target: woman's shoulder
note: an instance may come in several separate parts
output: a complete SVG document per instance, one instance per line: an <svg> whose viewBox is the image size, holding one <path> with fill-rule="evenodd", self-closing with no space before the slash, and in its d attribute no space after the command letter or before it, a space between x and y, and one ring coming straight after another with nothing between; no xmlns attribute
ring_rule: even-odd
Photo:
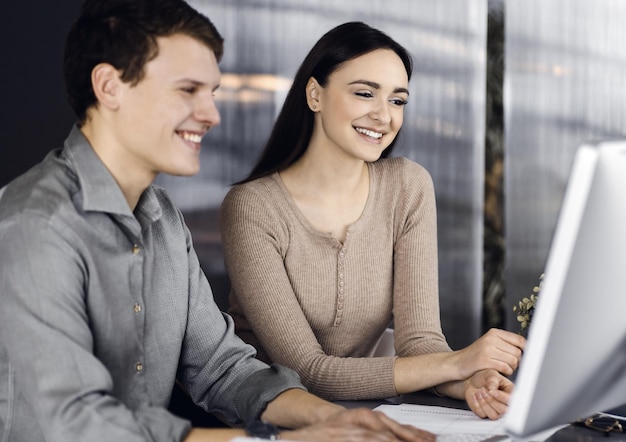
<svg viewBox="0 0 626 442"><path fill-rule="evenodd" d="M425 167L407 158L401 157L395 157L377 160L374 173L377 199L383 205L392 205L398 220L404 220L411 216L423 213L424 210L435 210L435 192L433 180Z"/></svg>
<svg viewBox="0 0 626 442"><path fill-rule="evenodd" d="M225 199L257 198L262 198L270 196L276 193L278 186L274 174L266 176L242 183L234 184L228 191Z"/></svg>
<svg viewBox="0 0 626 442"><path fill-rule="evenodd" d="M221 211L226 212L239 211L243 209L248 210L260 210L267 215L271 212L277 211L282 212L287 203L284 197L280 184L277 180L276 173L268 176L263 177L247 182L233 185L226 194L221 205Z"/></svg>
<svg viewBox="0 0 626 442"><path fill-rule="evenodd" d="M391 180L395 181L400 180L405 184L412 183L423 186L423 185L432 186L432 177L426 168L420 164L405 157L389 157L380 159L372 164L376 174L379 175L382 181L386 181Z"/></svg>
<svg viewBox="0 0 626 442"><path fill-rule="evenodd" d="M242 234L242 230L249 233L253 231L257 232L262 231L274 238L279 242L284 243L288 241L286 234L293 220L293 211L291 210L283 191L277 173L247 182L234 185L227 193L223 200L219 210L219 222L222 235L230 238Z"/></svg>

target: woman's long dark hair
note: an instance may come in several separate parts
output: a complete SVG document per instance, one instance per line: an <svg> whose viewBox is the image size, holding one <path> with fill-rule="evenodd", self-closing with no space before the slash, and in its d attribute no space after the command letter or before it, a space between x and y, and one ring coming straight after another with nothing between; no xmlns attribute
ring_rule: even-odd
<svg viewBox="0 0 626 442"><path fill-rule="evenodd" d="M328 77L345 62L379 49L389 49L394 51L402 61L410 80L412 72L412 58L407 50L384 33L361 22L348 22L331 29L316 43L300 65L282 108L262 153L249 175L238 183L244 183L283 170L298 160L306 150L311 138L314 124L314 115L307 105L305 91L308 80L313 76L323 88L327 85ZM389 156L398 136L383 152L382 157Z"/></svg>

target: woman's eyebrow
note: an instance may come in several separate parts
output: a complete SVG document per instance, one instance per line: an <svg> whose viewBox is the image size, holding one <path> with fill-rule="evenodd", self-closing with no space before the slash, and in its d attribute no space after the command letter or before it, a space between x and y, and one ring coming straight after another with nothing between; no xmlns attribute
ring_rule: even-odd
<svg viewBox="0 0 626 442"><path fill-rule="evenodd" d="M382 87L380 84L372 81L359 79L361 80L356 80L349 83L348 82L349 85L358 84L363 84L371 87L378 90ZM403 87L399 87L394 89L394 93L404 93L409 94L409 90Z"/></svg>

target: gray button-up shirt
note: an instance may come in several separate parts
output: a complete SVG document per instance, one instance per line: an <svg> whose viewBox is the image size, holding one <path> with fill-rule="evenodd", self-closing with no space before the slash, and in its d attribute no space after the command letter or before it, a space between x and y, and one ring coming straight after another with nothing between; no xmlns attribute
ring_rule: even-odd
<svg viewBox="0 0 626 442"><path fill-rule="evenodd" d="M197 404L235 424L256 418L273 398L288 388L303 388L294 372L280 367L269 367L254 358L254 350L235 336L231 318L219 311L192 246L191 236L180 213L163 190L153 185L144 192L133 214L119 187L76 126L66 140L64 149L51 152L44 161L8 185L0 201L0 441L44 441L79 441L179 441L188 433L191 424L166 412L175 380L179 379Z"/></svg>

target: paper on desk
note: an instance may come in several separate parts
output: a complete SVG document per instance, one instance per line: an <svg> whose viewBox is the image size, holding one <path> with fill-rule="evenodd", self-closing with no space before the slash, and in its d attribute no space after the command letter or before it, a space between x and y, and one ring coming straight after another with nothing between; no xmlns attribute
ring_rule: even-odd
<svg viewBox="0 0 626 442"><path fill-rule="evenodd" d="M435 406L430 406L411 404L403 404L395 405L384 404L374 408L399 422L405 424L409 424L437 435L465 435L476 434L492 436L506 435L505 420L501 418L497 420L481 419L471 411ZM562 427L557 427L537 434L525 442L543 442ZM517 441L522 439L506 439L501 440L513 440Z"/></svg>

